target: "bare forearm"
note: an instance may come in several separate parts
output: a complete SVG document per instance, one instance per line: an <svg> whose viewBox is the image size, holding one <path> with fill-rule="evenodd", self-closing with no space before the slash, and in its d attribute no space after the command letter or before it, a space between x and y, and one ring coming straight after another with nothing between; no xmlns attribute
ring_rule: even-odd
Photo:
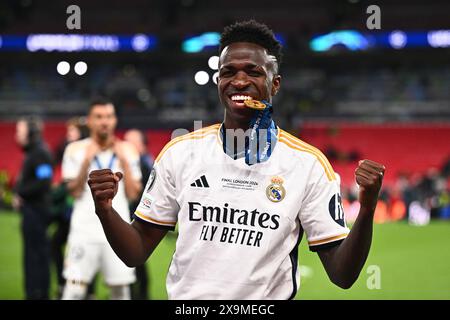
<svg viewBox="0 0 450 320"><path fill-rule="evenodd" d="M143 245L142 237L139 231L130 224L123 220L116 211L112 208L110 212L96 212L102 224L107 239L114 251L125 264L130 267L141 265L145 262L148 256Z"/></svg>
<svg viewBox="0 0 450 320"><path fill-rule="evenodd" d="M367 159L359 162L357 169L355 171L355 177L356 181L359 186L359 192L358 199L361 205L360 211L353 227L350 233L347 237L340 245L330 249L326 249L319 253L320 258L331 280L337 285L343 288L347 288L351 287L358 277L366 261L371 245L373 229L373 218L379 195L386 166Z"/></svg>
<svg viewBox="0 0 450 320"><path fill-rule="evenodd" d="M371 245L373 229L373 210L368 210L361 207L358 217L353 226L351 231L345 240L337 247L329 251L330 259L327 259L330 265L329 272L328 272L331 279L335 284L343 288L347 288L351 287L358 277L366 261Z"/></svg>

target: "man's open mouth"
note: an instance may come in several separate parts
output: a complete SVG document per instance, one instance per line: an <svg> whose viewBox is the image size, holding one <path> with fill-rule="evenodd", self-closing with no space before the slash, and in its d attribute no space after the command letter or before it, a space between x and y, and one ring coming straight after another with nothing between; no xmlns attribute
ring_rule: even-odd
<svg viewBox="0 0 450 320"><path fill-rule="evenodd" d="M255 99L251 96L246 94L234 94L230 96L230 100L238 107L245 107L244 101Z"/></svg>

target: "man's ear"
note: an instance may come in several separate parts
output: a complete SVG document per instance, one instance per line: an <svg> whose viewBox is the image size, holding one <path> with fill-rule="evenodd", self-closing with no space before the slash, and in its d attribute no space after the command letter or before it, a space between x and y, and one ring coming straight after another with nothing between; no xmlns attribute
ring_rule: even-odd
<svg viewBox="0 0 450 320"><path fill-rule="evenodd" d="M275 75L272 81L272 86L271 95L274 96L277 94L280 88L281 84L281 76L279 75Z"/></svg>

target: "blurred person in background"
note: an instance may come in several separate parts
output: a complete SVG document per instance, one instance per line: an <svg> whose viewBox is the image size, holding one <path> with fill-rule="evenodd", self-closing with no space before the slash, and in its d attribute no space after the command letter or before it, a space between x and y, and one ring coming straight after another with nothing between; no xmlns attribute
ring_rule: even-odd
<svg viewBox="0 0 450 320"><path fill-rule="evenodd" d="M142 176L141 181L142 186L144 187L151 173L153 165L153 157L148 152L148 142L145 133L136 129L129 129L124 136L124 140L129 142L135 146L139 153L140 157L140 167ZM135 300L145 300L149 299L148 294L148 276L145 264L136 267L136 274L137 280L131 289L132 299ZM139 204L140 197L136 201L130 202L130 213L134 212ZM133 219L133 214L129 217ZM140 195L142 197L142 189Z"/></svg>
<svg viewBox="0 0 450 320"><path fill-rule="evenodd" d="M110 288L110 298L114 300L130 300L130 290L129 285L135 281L134 268L127 267L117 256L108 243L100 223L94 214L95 210L93 201L86 183L89 172L95 169L108 168L112 170L119 170L123 172L123 181L118 188L118 197L114 200L115 206L120 207L122 214L121 218L125 221L130 222L128 201L135 201L139 196L142 188L140 183L141 175L139 164L139 155L134 146L115 137L114 133L117 123L114 104L106 98L98 98L91 102L87 117L87 124L90 130L89 138L70 143L64 152L62 168L62 178L66 181L68 190L74 198L74 205L72 214L66 255L63 272L66 282L62 298L66 300L84 299L86 295L87 285L92 282L95 274L99 271L103 274L106 283Z"/></svg>
<svg viewBox="0 0 450 320"><path fill-rule="evenodd" d="M13 202L14 208L22 213L22 231L24 247L24 262L26 299L49 299L50 247L46 232L50 219L51 195L51 185L53 174L53 161L52 156L42 139L43 122L37 117L27 117L19 120L16 125L16 141L22 148L25 154L20 174L15 187L15 196Z"/></svg>
<svg viewBox="0 0 450 320"><path fill-rule="evenodd" d="M68 190L64 180L52 189L52 214L53 220L52 222L56 224L56 229L51 238L51 256L56 268L57 275L58 289L57 298L61 299L65 281L63 274L64 248L67 240L70 224L70 219L73 207L73 199ZM89 135L89 130L86 124L86 119L83 117L73 117L68 120L66 124L66 135L57 148L55 153L55 157L57 165L61 165L62 160L65 148L72 142L87 138Z"/></svg>
<svg viewBox="0 0 450 320"><path fill-rule="evenodd" d="M87 138L89 135L89 129L86 123L86 117L82 116L83 117L73 117L69 119L66 123L66 135L57 147L55 151L55 159L57 163L61 163L63 158L64 152L68 144L72 142Z"/></svg>

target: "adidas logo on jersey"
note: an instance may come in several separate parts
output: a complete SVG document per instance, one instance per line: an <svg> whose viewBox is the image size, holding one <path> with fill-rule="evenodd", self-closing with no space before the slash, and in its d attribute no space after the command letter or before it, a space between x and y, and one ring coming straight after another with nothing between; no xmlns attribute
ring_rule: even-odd
<svg viewBox="0 0 450 320"><path fill-rule="evenodd" d="M209 188L209 185L206 179L206 176L204 175L203 174L200 178L195 180L196 181L191 184L192 187Z"/></svg>

